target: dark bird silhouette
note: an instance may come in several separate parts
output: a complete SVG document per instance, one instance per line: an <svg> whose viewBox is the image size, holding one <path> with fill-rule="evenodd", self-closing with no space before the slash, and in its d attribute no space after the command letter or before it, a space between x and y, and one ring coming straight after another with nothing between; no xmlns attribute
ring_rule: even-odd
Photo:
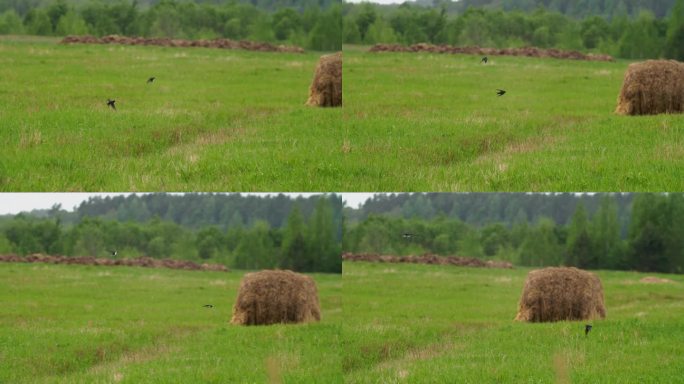
<svg viewBox="0 0 684 384"><path fill-rule="evenodd" d="M147 81L148 84L154 82L154 80L157 78L155 77L150 77Z"/></svg>
<svg viewBox="0 0 684 384"><path fill-rule="evenodd" d="M115 100L111 99L108 99L107 101L107 105L113 109L116 110L115 104Z"/></svg>
<svg viewBox="0 0 684 384"><path fill-rule="evenodd" d="M586 325L585 326L585 335L586 337L591 330L592 328L592 325L588 324Z"/></svg>
<svg viewBox="0 0 684 384"><path fill-rule="evenodd" d="M488 60L488 58L489 57L485 56L481 59L481 63L484 62L482 63L487 64Z"/></svg>
<svg viewBox="0 0 684 384"><path fill-rule="evenodd" d="M203 307L208 308L213 308L213 305L209 304L205 304L207 305L203 305Z"/></svg>
<svg viewBox="0 0 684 384"><path fill-rule="evenodd" d="M497 95L499 96L503 96L506 92L505 90L497 89Z"/></svg>
<svg viewBox="0 0 684 384"><path fill-rule="evenodd" d="M403 233L402 236L403 238L408 240L409 239L416 237L420 237L419 235L411 233L405 232L407 233Z"/></svg>
<svg viewBox="0 0 684 384"><path fill-rule="evenodd" d="M118 254L119 253L115 250L114 250L110 252L112 256L112 257L116 257Z"/></svg>

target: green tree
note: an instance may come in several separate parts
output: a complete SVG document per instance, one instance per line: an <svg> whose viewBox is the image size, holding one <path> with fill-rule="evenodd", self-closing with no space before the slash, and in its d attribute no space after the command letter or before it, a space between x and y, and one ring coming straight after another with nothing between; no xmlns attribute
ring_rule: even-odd
<svg viewBox="0 0 684 384"><path fill-rule="evenodd" d="M668 58L684 61L684 0L676 0L675 4L672 9L670 19L668 24L665 54Z"/></svg>
<svg viewBox="0 0 684 384"><path fill-rule="evenodd" d="M580 201L577 205L575 212L572 217L569 227L565 261L566 265L570 266L574 266L582 268L596 268L598 262L595 254L592 248L592 242L589 233L589 225L587 212L583 202Z"/></svg>
<svg viewBox="0 0 684 384"><path fill-rule="evenodd" d="M8 9L0 15L0 34L13 34L18 35L24 33L24 27L22 21L20 17L14 9Z"/></svg>
<svg viewBox="0 0 684 384"><path fill-rule="evenodd" d="M370 26L374 24L377 18L377 15L375 11L375 6L370 3L364 3L360 5L360 9L355 19L355 24L358 28L361 40L365 40L368 31Z"/></svg>
<svg viewBox="0 0 684 384"><path fill-rule="evenodd" d="M87 25L80 15L73 11L69 11L60 18L57 24L55 33L60 36L75 35L85 35L89 33L89 30Z"/></svg>
<svg viewBox="0 0 684 384"><path fill-rule="evenodd" d="M593 243L593 248L598 256L598 267L609 269L617 269L623 266L623 246L620 234L621 230L618 218L617 205L614 199L610 196L606 195L601 200L599 208L592 220L591 225L591 235Z"/></svg>
<svg viewBox="0 0 684 384"><path fill-rule="evenodd" d="M316 204L309 226L310 252L312 254L314 262L312 268L313 271L322 271L336 273L341 273L341 250L336 239L336 229L333 220L333 210L328 198L321 197Z"/></svg>
<svg viewBox="0 0 684 384"><path fill-rule="evenodd" d="M309 47L314 50L331 51L337 51L341 49L343 34L341 11L339 6L332 6L329 10L323 13L309 33Z"/></svg>
<svg viewBox="0 0 684 384"><path fill-rule="evenodd" d="M298 204L296 202L288 217L287 224L284 229L284 235L281 250L281 267L298 271L311 271L314 263L313 259L307 249L306 236L306 230L303 217Z"/></svg>
<svg viewBox="0 0 684 384"><path fill-rule="evenodd" d="M51 35L53 30L52 29L52 25L49 17L44 10L38 8L34 8L25 16L24 22L26 29L29 34L38 35Z"/></svg>

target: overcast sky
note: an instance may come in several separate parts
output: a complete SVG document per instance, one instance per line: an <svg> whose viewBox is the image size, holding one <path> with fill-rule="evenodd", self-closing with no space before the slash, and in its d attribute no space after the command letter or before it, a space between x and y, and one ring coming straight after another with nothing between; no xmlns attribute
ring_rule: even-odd
<svg viewBox="0 0 684 384"><path fill-rule="evenodd" d="M407 0L374 0L370 1L366 0L345 0L346 2L353 3L370 2L374 3L387 4L395 3L395 4L404 2Z"/></svg>
<svg viewBox="0 0 684 384"><path fill-rule="evenodd" d="M23 211L29 212L34 209L49 209L55 204L61 204L63 209L71 211L82 202L93 196L107 196L128 195L131 193L0 193L0 214L16 214ZM339 193L348 206L356 208L368 198L372 197L373 193ZM285 195L292 196L301 195L307 197L316 193L284 193ZM243 193L243 195L258 195L263 196L276 193Z"/></svg>

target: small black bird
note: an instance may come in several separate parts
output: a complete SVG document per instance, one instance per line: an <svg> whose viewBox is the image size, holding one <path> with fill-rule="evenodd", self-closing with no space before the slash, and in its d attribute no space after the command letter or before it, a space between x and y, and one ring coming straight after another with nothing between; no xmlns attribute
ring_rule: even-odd
<svg viewBox="0 0 684 384"><path fill-rule="evenodd" d="M115 250L110 252L112 256L112 257L116 257L118 254L119 253Z"/></svg>
<svg viewBox="0 0 684 384"><path fill-rule="evenodd" d="M484 62L482 63L487 64L488 60L488 58L489 57L485 56L481 59L481 63Z"/></svg>
<svg viewBox="0 0 684 384"><path fill-rule="evenodd" d="M499 96L503 96L506 92L505 90L497 89L497 95Z"/></svg>
<svg viewBox="0 0 684 384"><path fill-rule="evenodd" d="M115 100L111 99L108 99L107 101L107 105L113 109L116 110L115 104Z"/></svg>
<svg viewBox="0 0 684 384"><path fill-rule="evenodd" d="M585 326L585 335L586 337L591 330L592 328L592 325L588 324L586 325Z"/></svg>
<svg viewBox="0 0 684 384"><path fill-rule="evenodd" d="M205 304L207 305L203 305L203 307L208 308L213 308L213 305L209 304Z"/></svg>
<svg viewBox="0 0 684 384"><path fill-rule="evenodd" d="M157 78L155 77L150 77L147 81L148 84L154 82L154 80Z"/></svg>

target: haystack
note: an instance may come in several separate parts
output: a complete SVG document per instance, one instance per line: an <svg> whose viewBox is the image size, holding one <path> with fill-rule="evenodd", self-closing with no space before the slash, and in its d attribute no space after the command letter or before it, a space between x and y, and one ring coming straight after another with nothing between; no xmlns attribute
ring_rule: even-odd
<svg viewBox="0 0 684 384"><path fill-rule="evenodd" d="M626 71L622 88L618 98L618 103L615 113L623 115L648 115L664 113L684 113L684 63L671 60L649 60L644 62L631 64Z"/></svg>
<svg viewBox="0 0 684 384"><path fill-rule="evenodd" d="M310 95L306 103L308 105L324 107L336 107L342 105L342 52L321 56L318 64L316 68L313 81L310 87Z"/></svg>
<svg viewBox="0 0 684 384"><path fill-rule="evenodd" d="M236 302L233 308L233 314L231 323L239 325L265 325L279 323L300 323L320 320L320 310L317 290L314 280L308 276L285 270L265 270L260 272L250 273L244 276L241 282Z"/></svg>
<svg viewBox="0 0 684 384"><path fill-rule="evenodd" d="M575 268L562 268L552 267L532 271L528 274L520 301L518 314L514 320L533 322L549 322L567 320L586 320L598 318L605 318L605 311L602 286L598 277L591 273Z"/></svg>

